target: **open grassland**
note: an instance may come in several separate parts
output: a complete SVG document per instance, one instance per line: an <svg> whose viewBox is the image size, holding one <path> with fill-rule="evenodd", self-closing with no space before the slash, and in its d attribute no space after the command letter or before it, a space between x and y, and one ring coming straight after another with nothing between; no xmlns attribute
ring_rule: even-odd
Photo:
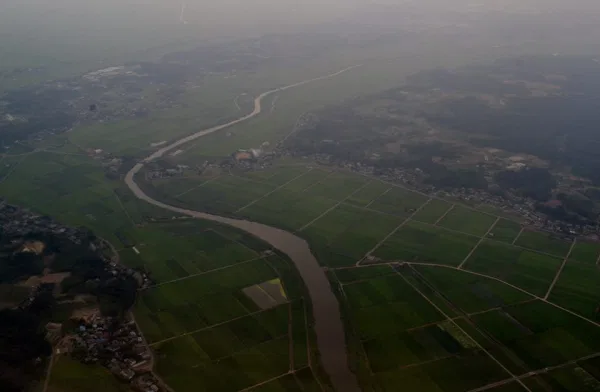
<svg viewBox="0 0 600 392"><path fill-rule="evenodd" d="M562 263L562 259L524 249L519 247L492 241L483 241L466 262L463 268L498 278L535 294L543 296L549 287Z"/></svg>

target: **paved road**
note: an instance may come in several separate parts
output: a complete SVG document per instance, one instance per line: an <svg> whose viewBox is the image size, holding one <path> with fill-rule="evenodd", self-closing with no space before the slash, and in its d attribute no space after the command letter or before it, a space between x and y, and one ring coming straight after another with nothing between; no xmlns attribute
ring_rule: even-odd
<svg viewBox="0 0 600 392"><path fill-rule="evenodd" d="M126 174L125 182L137 198L164 209L193 217L230 225L258 237L289 256L294 263L308 290L312 304L315 329L320 356L324 369L329 376L335 389L341 392L356 392L361 391L356 378L348 366L344 328L338 303L327 278L311 251L307 242L289 232L262 224L248 221L219 216L181 208L163 203L145 194L135 181L135 175L142 169L143 165L186 143L204 136L246 121L260 114L262 110L261 104L263 99L269 95L320 80L331 78L357 67L353 66L328 75L303 81L263 93L254 100L254 111L233 121L194 133L158 150L136 165Z"/></svg>

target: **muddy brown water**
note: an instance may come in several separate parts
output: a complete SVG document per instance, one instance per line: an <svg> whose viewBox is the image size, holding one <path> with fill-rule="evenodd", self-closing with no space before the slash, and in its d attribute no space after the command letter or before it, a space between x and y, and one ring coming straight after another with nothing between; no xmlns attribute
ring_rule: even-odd
<svg viewBox="0 0 600 392"><path fill-rule="evenodd" d="M360 392L360 388L356 376L349 369L344 328L339 304L325 273L312 253L308 244L305 240L285 230L254 222L215 215L169 205L154 199L143 192L135 181L135 176L141 169L143 165L188 142L209 134L245 121L261 113L261 103L264 98L276 92L285 90L319 80L331 78L356 67L356 65L331 74L265 92L255 99L254 111L236 120L198 132L178 140L160 149L133 167L126 175L125 182L136 197L158 207L184 215L225 224L244 231L264 241L285 254L292 260L307 288L311 300L315 331L321 362L335 389L340 392Z"/></svg>

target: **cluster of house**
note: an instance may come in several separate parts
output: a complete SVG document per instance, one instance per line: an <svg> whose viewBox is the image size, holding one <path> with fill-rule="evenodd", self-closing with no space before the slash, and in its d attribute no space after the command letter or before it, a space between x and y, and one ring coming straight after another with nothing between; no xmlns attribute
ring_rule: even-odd
<svg viewBox="0 0 600 392"><path fill-rule="evenodd" d="M159 168L146 172L145 176L146 180L150 180L164 178L174 177L183 175L183 173L187 170L191 168L186 165L176 165L175 167L167 168Z"/></svg>
<svg viewBox="0 0 600 392"><path fill-rule="evenodd" d="M49 233L63 236L75 243L81 243L81 239L87 235L79 229L60 224L49 217L35 214L26 209L9 204L2 200L0 203L0 226L5 236L15 237L24 236L31 233Z"/></svg>
<svg viewBox="0 0 600 392"><path fill-rule="evenodd" d="M431 185L422 183L420 179L419 169L397 168L377 169L373 166L357 162L347 161L349 162L336 162L335 165L354 172L369 176L376 176L382 180L404 185L417 191L436 197L444 198L446 197L463 201L469 204L484 204L493 206L505 211L525 218L525 225L544 231L555 233L562 237L586 236L592 239L599 233L596 225L578 225L570 223L550 220L542 213L536 210L536 203L531 199L514 195L508 198L492 194L483 190L463 188L457 188L450 190L441 190ZM315 154L307 158L325 165L332 166L332 157L327 154ZM291 154L289 152L283 152L279 155Z"/></svg>
<svg viewBox="0 0 600 392"><path fill-rule="evenodd" d="M133 321L123 323L110 317L105 317L96 312L83 319L80 319L75 333L68 336L69 350L81 358L81 362L89 364L98 363L108 368L115 376L124 381L130 382L132 386L143 392L155 392L161 390L160 383L152 374L152 353Z"/></svg>

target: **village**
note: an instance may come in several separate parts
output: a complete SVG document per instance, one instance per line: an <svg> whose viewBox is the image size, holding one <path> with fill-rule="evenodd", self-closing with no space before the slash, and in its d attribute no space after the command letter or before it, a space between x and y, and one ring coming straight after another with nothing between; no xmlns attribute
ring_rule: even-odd
<svg viewBox="0 0 600 392"><path fill-rule="evenodd" d="M98 364L104 366L120 380L129 384L135 390L142 392L155 392L165 390L159 380L153 373L153 355L129 311L124 316L112 317L103 315L92 300L90 307L76 310L71 314L70 319L63 322L48 322L45 326L47 340L53 345L54 356L68 355L84 364ZM104 262L104 270L111 279L134 279L137 288L144 288L154 283L146 274L121 265L107 242L84 229L67 226L55 221L48 217L36 214L26 209L0 201L0 227L7 242L3 246L7 249L16 249L16 252L41 256L47 245L39 238L49 238L53 236L77 244L87 244L95 254L99 255ZM32 276L26 282L30 287L29 294L15 307L25 312L35 304L38 299L48 295L52 296L56 304L73 302L60 293L61 281L70 276L69 272L54 273L48 264L41 276Z"/></svg>
<svg viewBox="0 0 600 392"><path fill-rule="evenodd" d="M104 366L121 381L129 383L133 389L143 392L155 392L164 390L159 379L152 373L153 363L153 354L133 320L124 321L114 318L101 316L100 312L93 312L75 321L77 325L73 332L62 338L56 349L56 354L63 354L68 353L85 364L100 364Z"/></svg>
<svg viewBox="0 0 600 392"><path fill-rule="evenodd" d="M400 185L433 197L461 201L469 205L477 205L484 204L503 211L508 215L518 216L526 226L540 230L554 233L560 237L570 238L576 236L584 236L591 240L598 240L598 226L591 224L577 224L553 219L536 209L536 200L518 195L513 192L506 192L505 196L494 194L482 189L462 188L441 189L421 181L423 176L421 170L417 168L406 168L400 167L384 169L360 162L347 161L336 159L332 156L327 154L299 155L295 152L279 145L272 151L266 151L257 148L241 149L234 152L231 156L220 161L210 162L206 161L194 168L184 165L176 165L171 168L156 166L146 173L146 180L183 176L193 170L199 175L212 168L227 171L237 170L244 171L263 170L276 164L276 160L283 157L294 157L313 162L328 167L335 166L339 168ZM560 205L558 201L552 200L546 204L550 207Z"/></svg>

